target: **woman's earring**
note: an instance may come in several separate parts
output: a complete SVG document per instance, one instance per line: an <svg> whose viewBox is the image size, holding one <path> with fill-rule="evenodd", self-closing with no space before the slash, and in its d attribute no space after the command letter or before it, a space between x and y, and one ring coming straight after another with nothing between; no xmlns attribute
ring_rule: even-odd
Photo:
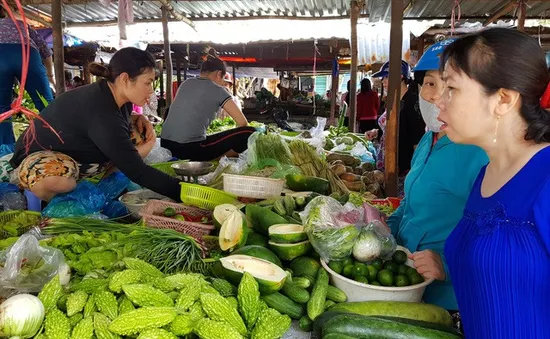
<svg viewBox="0 0 550 339"><path fill-rule="evenodd" d="M499 124L500 116L497 116L497 119L495 129L493 141L493 143L496 143L497 142L497 138L498 128Z"/></svg>

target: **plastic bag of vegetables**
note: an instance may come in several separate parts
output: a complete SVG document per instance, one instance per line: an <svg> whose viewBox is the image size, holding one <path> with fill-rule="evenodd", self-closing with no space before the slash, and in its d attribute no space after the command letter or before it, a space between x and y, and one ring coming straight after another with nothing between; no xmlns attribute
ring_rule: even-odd
<svg viewBox="0 0 550 339"><path fill-rule="evenodd" d="M307 205L305 209L300 215L310 242L319 255L327 262L335 260L342 260L351 255L356 240L359 235L359 229L362 218L360 215L356 215L359 211L345 208L336 200L330 197L320 196L315 198ZM357 221L358 225L353 224Z"/></svg>
<svg viewBox="0 0 550 339"><path fill-rule="evenodd" d="M9 296L18 293L29 293L41 291L43 286L55 276L59 273L62 283L68 283L70 276L70 270L65 262L64 256L60 250L48 247L41 247L38 240L33 234L26 233L19 238L13 245L4 251L0 252L0 294L3 296Z"/></svg>
<svg viewBox="0 0 550 339"><path fill-rule="evenodd" d="M255 132L248 138L248 163L253 164L264 159L273 159L277 161L281 164L292 164L290 150L286 141L277 133L263 133Z"/></svg>
<svg viewBox="0 0 550 339"><path fill-rule="evenodd" d="M391 256L395 252L397 245L395 240L388 228L382 222L375 220L362 228L359 236L353 247L353 255L356 260L362 262L369 262L379 258L386 258Z"/></svg>

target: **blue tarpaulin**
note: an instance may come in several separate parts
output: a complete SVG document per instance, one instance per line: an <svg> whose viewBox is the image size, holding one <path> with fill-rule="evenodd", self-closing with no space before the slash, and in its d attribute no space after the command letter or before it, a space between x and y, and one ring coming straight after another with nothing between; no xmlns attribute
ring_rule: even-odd
<svg viewBox="0 0 550 339"><path fill-rule="evenodd" d="M86 43L85 41L74 36L68 34L64 34L63 37L64 46L67 47L71 47L78 46L82 45ZM38 29L36 30L40 36L44 39L47 44L49 48L53 48L53 32L51 28L46 28L42 29Z"/></svg>

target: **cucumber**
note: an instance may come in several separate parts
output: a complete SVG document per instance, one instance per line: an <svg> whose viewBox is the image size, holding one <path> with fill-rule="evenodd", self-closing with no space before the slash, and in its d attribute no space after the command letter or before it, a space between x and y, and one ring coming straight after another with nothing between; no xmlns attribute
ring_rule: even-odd
<svg viewBox="0 0 550 339"><path fill-rule="evenodd" d="M303 277L307 276L312 278L314 282L317 275L318 271L321 266L320 262L310 257L302 256L295 259L290 263L290 267L293 272L294 277Z"/></svg>
<svg viewBox="0 0 550 339"><path fill-rule="evenodd" d="M305 289L298 286L292 281L289 279L287 279L284 284L281 292L292 300L300 304L304 304L308 302L310 298L310 296L309 292Z"/></svg>
<svg viewBox="0 0 550 339"><path fill-rule="evenodd" d="M295 201L293 197L289 196L285 196L283 199L284 206L286 211L286 215L291 216L292 216L294 211L295 211L296 207Z"/></svg>
<svg viewBox="0 0 550 339"><path fill-rule="evenodd" d="M292 282L297 286L302 288L307 289L311 286L311 282L308 278L304 277L293 277Z"/></svg>
<svg viewBox="0 0 550 339"><path fill-rule="evenodd" d="M307 304L307 313L310 319L314 320L318 316L324 311L324 306L326 299L327 291L329 283L329 278L327 273L324 268L320 268L318 272L317 279L314 286L309 300Z"/></svg>
<svg viewBox="0 0 550 339"><path fill-rule="evenodd" d="M348 335L337 333L330 333L322 337L322 339L356 339L356 338L348 336Z"/></svg>
<svg viewBox="0 0 550 339"><path fill-rule="evenodd" d="M429 304L394 301L365 301L363 302L354 302L340 303L333 306L330 310L332 311L352 313L367 316L389 316L429 322L449 326L453 326L452 318L448 311L438 306Z"/></svg>
<svg viewBox="0 0 550 339"><path fill-rule="evenodd" d="M246 206L246 215L249 220L255 231L263 235L267 236L269 227L276 224L284 224L289 222L286 219L274 212L266 208L256 205L250 204Z"/></svg>
<svg viewBox="0 0 550 339"><path fill-rule="evenodd" d="M330 308L332 306L336 304L334 301L330 300L326 300L324 304L324 310L326 310Z"/></svg>
<svg viewBox="0 0 550 339"><path fill-rule="evenodd" d="M288 174L286 177L286 183L289 189L293 191L300 192L308 191L315 192L321 194L327 194L330 185L328 180L321 178L309 176L304 176L300 174Z"/></svg>
<svg viewBox="0 0 550 339"><path fill-rule="evenodd" d="M336 287L329 285L327 290L327 294L326 298L336 303L343 303L347 301L347 296L345 292L341 290Z"/></svg>
<svg viewBox="0 0 550 339"><path fill-rule="evenodd" d="M278 292L262 296L262 298L266 303L270 307L278 311L283 314L285 314L296 320L300 319L305 313L302 305L296 303L286 296Z"/></svg>
<svg viewBox="0 0 550 339"><path fill-rule="evenodd" d="M431 329L440 331L445 332L456 335L462 338L464 336L456 328L449 326L422 321L403 318L386 316L371 316L374 318L389 320L407 324L418 326Z"/></svg>
<svg viewBox="0 0 550 339"><path fill-rule="evenodd" d="M283 200L285 198L280 198L273 204L273 208L276 213L281 216L285 216L287 213Z"/></svg>
<svg viewBox="0 0 550 339"><path fill-rule="evenodd" d="M322 332L323 338L330 333L335 333L347 335L359 339L460 339L460 336L445 332L423 327L390 320L352 314L342 314L332 318L325 323L322 328Z"/></svg>
<svg viewBox="0 0 550 339"><path fill-rule="evenodd" d="M313 328L313 321L306 315L304 315L299 321L299 326L302 331L307 332L311 332Z"/></svg>

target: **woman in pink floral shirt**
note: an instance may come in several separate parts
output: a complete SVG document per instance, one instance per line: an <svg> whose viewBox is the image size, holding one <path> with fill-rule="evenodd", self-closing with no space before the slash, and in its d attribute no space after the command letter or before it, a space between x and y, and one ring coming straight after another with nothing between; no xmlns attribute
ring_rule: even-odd
<svg viewBox="0 0 550 339"><path fill-rule="evenodd" d="M20 38L16 24L8 17L4 9L0 4L0 54L2 57L0 59L0 113L10 110L13 94L14 79L21 80L22 60L22 51ZM50 87L50 80L53 84L53 72L51 52L44 40L40 37L36 31L29 27L30 45L30 55L27 82L25 88L33 100L36 108L41 111L44 107L40 95L49 103L54 99ZM11 121L0 123L0 144L11 144L15 143ZM22 29L25 28L23 22L17 21L17 25Z"/></svg>

